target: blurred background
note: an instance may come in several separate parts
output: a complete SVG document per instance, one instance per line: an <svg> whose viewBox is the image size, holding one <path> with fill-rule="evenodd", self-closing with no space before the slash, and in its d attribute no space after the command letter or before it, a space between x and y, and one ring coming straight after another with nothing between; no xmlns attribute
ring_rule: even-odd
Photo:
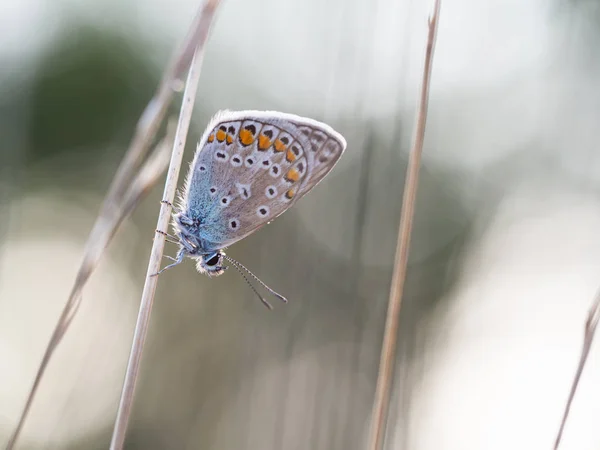
<svg viewBox="0 0 600 450"><path fill-rule="evenodd" d="M126 449L354 450L364 449L375 388L406 165L421 74L430 2L411 0L224 0L208 45L186 158L188 162L208 120L218 109L273 109L325 120L347 138L349 148L336 168L313 192L275 222L231 248L229 252L292 302L269 313L235 272L212 280L198 274L191 260L160 277ZM548 449L552 445L578 359L586 314L600 281L600 3L590 0L444 0L433 71L428 126L401 325L386 450ZM87 237L113 175L176 43L183 37L200 3L189 0L3 0L0 5L0 444L4 443L15 425L48 340L73 283ZM162 179L117 235L84 292L83 305L49 367L20 440L19 449L105 449L110 440L163 188ZM574 404L561 449L599 449L600 349L594 346Z"/></svg>

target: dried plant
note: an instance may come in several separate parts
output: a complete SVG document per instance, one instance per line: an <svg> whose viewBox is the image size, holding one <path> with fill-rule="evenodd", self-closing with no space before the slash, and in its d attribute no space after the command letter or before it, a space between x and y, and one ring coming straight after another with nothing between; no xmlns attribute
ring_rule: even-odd
<svg viewBox="0 0 600 450"><path fill-rule="evenodd" d="M158 278L152 275L158 273L162 259L165 241L165 235L158 232L155 236L152 248L132 345L110 447L111 450L119 450L123 448L129 419L144 345L150 318ZM195 37L198 39L185 87L170 163L156 229L167 231L171 215L171 206L174 199L187 136L190 124L197 92L205 45L214 15L220 0L208 0L202 11L203 27Z"/></svg>
<svg viewBox="0 0 600 450"><path fill-rule="evenodd" d="M151 147L176 92L180 89L182 77L190 66L196 48L204 44L218 1L209 0L198 12L185 38L173 56L155 94L146 107L137 124L134 136L126 153L116 172L93 228L87 240L83 258L70 294L45 351L18 422L5 449L12 450L19 437L46 369L56 349L69 327L81 304L81 293L123 220L129 216L142 199L156 183L167 167L169 143L171 139L165 138L151 151Z"/></svg>
<svg viewBox="0 0 600 450"><path fill-rule="evenodd" d="M598 292L590 309L588 315L584 329L584 336L581 354L577 369L572 383L570 393L566 404L561 422L555 441L554 450L558 450L566 423L570 411L571 405L578 387L581 376L586 364L587 360L593 341L600 316L600 292Z"/></svg>
<svg viewBox="0 0 600 450"><path fill-rule="evenodd" d="M394 364L396 359L396 346L403 289L405 281L418 181L425 131L432 64L440 10L441 0L435 0L433 12L429 19L428 35L421 89L412 146L409 156L402 206L391 286L382 347L374 404L371 420L371 428L367 449L372 450L378 450L382 448L385 434Z"/></svg>

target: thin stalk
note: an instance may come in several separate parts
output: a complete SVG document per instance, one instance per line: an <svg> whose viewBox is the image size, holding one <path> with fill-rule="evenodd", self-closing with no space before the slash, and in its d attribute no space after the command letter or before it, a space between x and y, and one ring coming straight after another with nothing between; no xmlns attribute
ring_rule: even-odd
<svg viewBox="0 0 600 450"><path fill-rule="evenodd" d="M135 388L138 376L143 349L147 333L158 277L151 276L159 271L165 243L165 235L157 233L154 238L144 287L130 354L110 447L111 450L121 450L124 443L128 424L132 408ZM172 204L175 195L180 169L198 87L206 40L219 0L208 0L204 8L205 25L203 34L200 38L193 57L186 84L177 128L173 147L173 151L164 190L163 199ZM156 230L167 230L171 215L171 206L165 203L161 203Z"/></svg>
<svg viewBox="0 0 600 450"><path fill-rule="evenodd" d="M598 323L600 319L600 292L598 292L589 311L584 330L584 336L580 359L571 387L570 393L564 409L562 420L557 434L554 446L554 450L558 450L574 397L578 388L579 382L586 364L588 357L595 335Z"/></svg>
<svg viewBox="0 0 600 450"><path fill-rule="evenodd" d="M113 178L96 221L88 237L82 261L69 296L48 343L15 428L7 444L6 450L13 450L23 428L45 372L52 357L80 307L82 290L97 266L102 256L124 219L132 212L136 205L133 198L125 205L121 200L126 194L140 164L148 154L160 126L163 121L183 75L189 66L194 50L203 38L212 19L210 11L214 2L210 2L205 6L199 9L189 30L186 37L174 53L155 94L146 107L138 121L133 138ZM138 200L149 191L152 186L146 186L140 193ZM162 173L163 167L155 167ZM159 177L151 177L153 182Z"/></svg>
<svg viewBox="0 0 600 450"><path fill-rule="evenodd" d="M372 450L381 450L384 441L390 393L396 356L396 347L403 290L405 281L416 196L425 131L432 64L441 0L435 0L433 12L429 19L429 29L420 96L413 139L413 144L410 152L405 183L394 265L379 368L374 404L371 420L371 429L367 449Z"/></svg>

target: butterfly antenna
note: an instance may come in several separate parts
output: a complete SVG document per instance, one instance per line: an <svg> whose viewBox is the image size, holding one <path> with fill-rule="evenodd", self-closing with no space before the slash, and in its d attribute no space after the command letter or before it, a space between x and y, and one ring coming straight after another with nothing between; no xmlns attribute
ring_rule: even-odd
<svg viewBox="0 0 600 450"><path fill-rule="evenodd" d="M278 293L272 289L261 280L240 262L224 254L223 253L223 257L237 268L241 273L240 269L244 270L254 279L267 290L275 296L285 303L288 303L288 300L283 296Z"/></svg>
<svg viewBox="0 0 600 450"><path fill-rule="evenodd" d="M251 283L246 276L238 266L234 264L235 265L233 265L240 274L244 279L253 291L259 298L264 305L269 309L272 310L273 308L271 304L262 296L260 294Z"/></svg>

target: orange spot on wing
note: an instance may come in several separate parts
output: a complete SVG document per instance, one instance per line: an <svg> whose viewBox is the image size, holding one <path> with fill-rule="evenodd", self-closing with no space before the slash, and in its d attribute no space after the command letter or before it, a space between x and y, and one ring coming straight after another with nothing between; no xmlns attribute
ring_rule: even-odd
<svg viewBox="0 0 600 450"><path fill-rule="evenodd" d="M233 136L231 134L227 134L226 141L228 145L232 144L233 140Z"/></svg>
<svg viewBox="0 0 600 450"><path fill-rule="evenodd" d="M300 177L300 173L295 168L291 168L287 173L285 176L285 178L287 181L294 182L298 181Z"/></svg>
<svg viewBox="0 0 600 450"><path fill-rule="evenodd" d="M221 130L218 130L216 134L216 137L219 142L221 142L226 139L226 135L225 131Z"/></svg>
<svg viewBox="0 0 600 450"><path fill-rule="evenodd" d="M208 139L208 143L212 143L214 141L215 137L215 136L216 135L212 134L210 135L209 135Z"/></svg>
<svg viewBox="0 0 600 450"><path fill-rule="evenodd" d="M290 189L286 192L285 196L287 199L291 199L293 198L295 194L295 190L294 189Z"/></svg>
<svg viewBox="0 0 600 450"><path fill-rule="evenodd" d="M276 152L281 152L285 151L287 147L285 145L281 140L277 139L274 145L274 148Z"/></svg>
<svg viewBox="0 0 600 450"><path fill-rule="evenodd" d="M262 151L264 151L268 149L272 144L271 140L266 136L263 134L261 134L258 139L258 149Z"/></svg>
<svg viewBox="0 0 600 450"><path fill-rule="evenodd" d="M254 136L249 130L243 129L239 131L239 139L241 143L245 146L247 146L253 143L254 141Z"/></svg>
<svg viewBox="0 0 600 450"><path fill-rule="evenodd" d="M286 159L288 162L292 162L296 160L296 155L291 151L293 150L288 149L286 155Z"/></svg>

